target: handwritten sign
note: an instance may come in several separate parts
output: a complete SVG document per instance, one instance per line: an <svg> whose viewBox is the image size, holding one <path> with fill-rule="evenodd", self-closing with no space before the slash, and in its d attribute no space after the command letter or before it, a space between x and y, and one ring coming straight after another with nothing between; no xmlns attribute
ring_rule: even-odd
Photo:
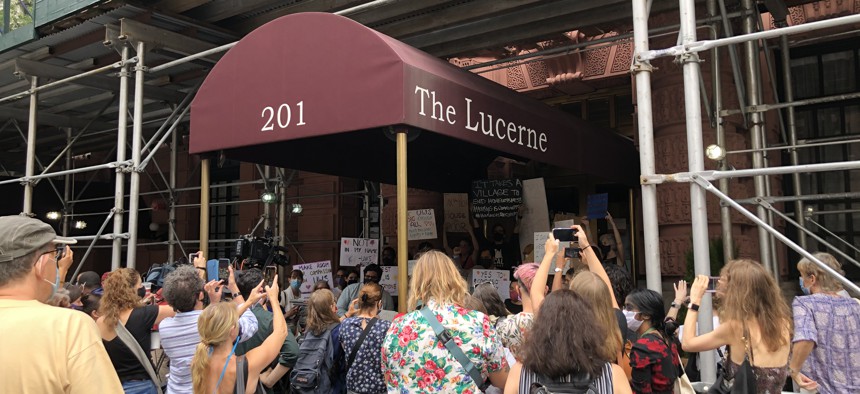
<svg viewBox="0 0 860 394"><path fill-rule="evenodd" d="M531 234L535 232L541 232L550 230L549 225L549 216L546 198L546 192L543 178L536 178L523 181L523 207L522 218L520 221L520 234ZM525 252L528 249L525 247L533 241L527 236L519 237L520 250ZM533 246L537 249L537 243Z"/></svg>
<svg viewBox="0 0 860 394"><path fill-rule="evenodd" d="M540 263L545 255L545 244L551 233L552 232L535 232L533 240L534 244L534 256L535 262Z"/></svg>
<svg viewBox="0 0 860 394"><path fill-rule="evenodd" d="M301 287L302 298L306 299L313 290L313 288L318 281L324 281L328 282L330 287L333 287L332 272L332 268L331 261L321 261L309 263L293 265L293 269L302 271L304 277L304 281Z"/></svg>
<svg viewBox="0 0 860 394"><path fill-rule="evenodd" d="M472 272L472 285L473 289L479 285L488 282L492 282L497 289L502 300L510 298L509 290L510 292L510 272L503 270L497 270L475 269Z"/></svg>
<svg viewBox="0 0 860 394"><path fill-rule="evenodd" d="M397 282L398 267L394 266L384 266L386 267L381 267L383 271L379 283L383 288L386 291L392 296L398 296L398 280Z"/></svg>
<svg viewBox="0 0 860 394"><path fill-rule="evenodd" d="M476 218L498 218L515 217L523 200L522 192L523 188L522 182L518 179L508 179L506 180L483 180L473 181L471 186L472 212Z"/></svg>
<svg viewBox="0 0 860 394"><path fill-rule="evenodd" d="M341 238L341 244L339 266L366 266L370 264L376 264L378 261L379 245L377 239L361 238Z"/></svg>
<svg viewBox="0 0 860 394"><path fill-rule="evenodd" d="M444 203L445 227L444 231L449 232L456 232L467 233L470 227L468 212L468 193L444 193Z"/></svg>
<svg viewBox="0 0 860 394"><path fill-rule="evenodd" d="M407 261L408 271L408 275L410 276L412 275L416 264L417 264L417 260L409 260Z"/></svg>
<svg viewBox="0 0 860 394"><path fill-rule="evenodd" d="M412 210L408 211L407 219L408 231L408 240L413 240L436 239L437 237L435 217L434 209L422 209L420 210Z"/></svg>
<svg viewBox="0 0 860 394"><path fill-rule="evenodd" d="M587 196L587 215L588 219L601 219L605 218L608 210L608 193L602 193L600 194L592 194Z"/></svg>

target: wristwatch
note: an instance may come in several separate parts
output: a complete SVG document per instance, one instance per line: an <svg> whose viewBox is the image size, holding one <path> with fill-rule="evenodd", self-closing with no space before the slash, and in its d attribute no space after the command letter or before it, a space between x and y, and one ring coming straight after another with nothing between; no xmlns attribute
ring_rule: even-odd
<svg viewBox="0 0 860 394"><path fill-rule="evenodd" d="M688 307L688 309L694 311L698 311L699 309L699 305L691 302Z"/></svg>
<svg viewBox="0 0 860 394"><path fill-rule="evenodd" d="M560 268L556 267L554 270L555 273L558 273L564 271Z"/></svg>
<svg viewBox="0 0 860 394"><path fill-rule="evenodd" d="M680 308L680 305L674 301L673 301L670 306L672 308Z"/></svg>

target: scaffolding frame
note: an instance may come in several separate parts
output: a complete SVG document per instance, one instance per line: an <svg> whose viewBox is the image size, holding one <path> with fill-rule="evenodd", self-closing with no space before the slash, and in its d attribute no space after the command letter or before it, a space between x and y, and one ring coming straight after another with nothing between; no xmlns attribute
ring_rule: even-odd
<svg viewBox="0 0 860 394"><path fill-rule="evenodd" d="M834 250L839 250L803 226L802 203L806 198L797 191L793 197L779 197L780 201L795 201L796 222L769 204L776 199L769 195L770 185L765 176L791 174L796 181L799 172L836 171L860 168L859 161L798 165L796 151L797 140L793 107L800 105L854 98L856 94L841 95L817 99L794 101L790 88L784 103L766 104L761 103L761 79L759 61L759 40L779 37L783 60L783 71L790 73L787 35L795 34L860 22L860 14L758 32L753 0L741 0L742 7L747 13L743 20L744 34L719 38L715 36L709 40L697 40L695 24L695 0L679 0L681 28L679 44L665 49L651 50L648 46L648 0L633 0L634 60L631 70L636 80L639 130L644 239L647 283L650 289L662 292L656 197L656 185L665 182L688 182L690 186L694 265L696 275L711 275L705 197L705 193L710 193L720 198L722 231L726 244L731 245L731 226L727 208L732 207L758 226L761 261L775 278L779 278L778 264L774 262L775 245L770 241L777 239L836 278L848 289L860 293L860 287L835 271L806 251L804 235L808 235ZM651 60L672 55L682 65L687 133L689 168L687 172L672 174L654 174L654 139L651 104ZM697 53L711 49L716 67L713 72L716 103L715 112L718 143L724 148L725 139L722 128L722 116L740 113L750 117L753 161L753 169L727 170L724 158L718 171L705 171L703 166L701 100L699 89L701 76ZM719 83L719 48L744 43L746 74L745 84L738 84L740 110L721 109ZM768 149L764 132L762 111L788 108L788 143L791 147L791 166L767 167L763 155ZM738 177L754 177L756 213L749 211L728 195L726 179ZM773 214L801 229L801 245L794 242L773 227ZM700 332L712 331L712 304L707 296L702 302L698 322ZM705 354L700 360L703 381L712 381L717 377L714 356ZM717 0L709 0L707 4L710 16L716 12ZM744 87L749 105L745 104L740 92ZM854 264L860 263L840 251L841 255ZM718 0L721 11L725 15L724 0ZM720 188L715 187L710 180L720 180ZM736 81L739 73L735 66L734 71ZM729 247L727 258L733 256ZM730 27L724 17L724 27ZM788 75L784 81L791 82Z"/></svg>

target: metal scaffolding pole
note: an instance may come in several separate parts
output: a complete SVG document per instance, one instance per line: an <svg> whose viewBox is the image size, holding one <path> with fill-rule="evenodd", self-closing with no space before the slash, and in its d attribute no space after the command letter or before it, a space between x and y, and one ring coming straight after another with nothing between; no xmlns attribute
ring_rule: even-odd
<svg viewBox="0 0 860 394"><path fill-rule="evenodd" d="M794 101L788 101L780 103L770 104L763 104L752 106L748 106L743 109L749 112L763 112L776 109L788 108L809 105L833 102L860 98L860 92L856 92L854 93L850 93L827 96ZM725 116L736 114L742 111L738 109L721 110L721 114Z"/></svg>
<svg viewBox="0 0 860 394"><path fill-rule="evenodd" d="M269 230L272 228L271 205L272 204L264 202L263 207L264 226L264 230ZM264 189L266 192L270 192L270 185L269 180L271 176L271 167L267 165L263 167L263 171Z"/></svg>
<svg viewBox="0 0 860 394"><path fill-rule="evenodd" d="M704 151L703 147L700 84L701 72L698 54L687 54L678 58L683 65L683 74L687 138L688 167L691 172L704 171ZM697 275L711 276L710 264L706 192L694 184L690 184L690 195L694 264L694 270ZM680 0L681 35L682 43L696 42L695 15L695 0ZM698 331L702 334L713 331L711 298L706 296L701 302L698 318ZM716 365L714 359L713 350L703 353L699 360L702 381L716 381Z"/></svg>
<svg viewBox="0 0 860 394"><path fill-rule="evenodd" d="M33 177L35 170L35 159L37 123L38 92L34 91L30 95L30 99L28 123L28 131L27 140L25 173L26 177ZM22 215L33 216L32 205L32 200L34 185L32 179L28 179L24 185L24 194ZM33 76L31 79L31 89L35 89L38 85L38 77Z"/></svg>
<svg viewBox="0 0 860 394"><path fill-rule="evenodd" d="M840 237L836 234L826 228L813 219L808 217L807 221L813 224L822 230L829 235L833 237L838 240L849 248L853 250L860 255L860 248L858 248L851 243ZM854 264L860 266L860 263Z"/></svg>
<svg viewBox="0 0 860 394"><path fill-rule="evenodd" d="M94 247L97 241L102 238L102 235L107 225L111 220L115 214L115 211L111 211L105 219L96 234L92 239L92 241L87 248L85 252L83 257L79 260L78 265L76 269L71 277L72 279L76 278L82 267L87 258ZM118 234L113 234L111 235L115 236Z"/></svg>
<svg viewBox="0 0 860 394"><path fill-rule="evenodd" d="M67 174L64 178L63 209L62 236L68 236L70 227L70 222L71 218L69 216L72 204L68 202L71 198L72 190L72 174ZM72 141L72 129L68 127L64 129L66 136L66 141L67 145L65 150L65 170L70 170L72 166L72 153L70 148Z"/></svg>
<svg viewBox="0 0 860 394"><path fill-rule="evenodd" d="M655 175L654 139L652 118L651 75L653 68L649 61L640 59L638 55L634 60L632 70L635 80L640 158L640 170L643 176ZM647 288L662 293L662 286L657 207L656 185L642 183L642 203L644 250ZM634 33L634 51L638 54L649 50L647 0L633 0L632 5Z"/></svg>
<svg viewBox="0 0 860 394"><path fill-rule="evenodd" d="M787 222L795 226L802 232L809 235L814 239L823 245L841 256L856 266L860 267L860 263L849 255L817 235L812 231L801 226L801 224L786 215L775 208L769 203L760 199L759 204L763 206L771 212L779 216ZM824 229L826 231L831 235L841 240L840 238L828 230Z"/></svg>
<svg viewBox="0 0 860 394"><path fill-rule="evenodd" d="M744 44L745 76L745 84L747 88L747 101L751 106L761 104L761 93L759 89L759 46L757 40L746 40ZM758 233L760 261L776 278L779 273L775 270L770 247L770 238L765 228L759 226ZM750 124L751 145L752 149L761 149L763 144L762 136L764 127L764 119L761 113L754 112L750 114ZM747 37L754 33L756 23L753 12L753 0L742 0L742 8L750 13L743 20L743 30ZM766 196L766 189L765 178L760 175L754 177L754 192L757 197ZM764 167L764 155L759 151L752 154L752 169L759 169ZM758 217L763 221L767 221L767 210L759 205L756 209Z"/></svg>
<svg viewBox="0 0 860 394"><path fill-rule="evenodd" d="M145 50L145 46L144 42L138 42L136 49L138 62L135 68L134 116L133 121L132 146L132 171L130 177L130 184L128 228L129 238L127 252L127 268L134 268L136 267L138 228L138 220L141 166L141 151L142 147L141 143L142 131L143 108L145 73L145 64L144 60Z"/></svg>
<svg viewBox="0 0 860 394"><path fill-rule="evenodd" d="M841 162L833 162L813 164L805 164L794 166L783 166L755 169L749 169L725 171L704 171L693 173L689 172L670 174L658 174L650 176L641 176L641 183L655 184L678 182L692 182L692 176L698 176L707 180L714 180L724 178L732 178L749 177L763 175L767 176L774 175L781 175L790 174L796 172L817 172L836 171L860 169L860 161L845 161Z"/></svg>
<svg viewBox="0 0 860 394"><path fill-rule="evenodd" d="M791 77L791 69L788 36L781 36L780 47L782 66L784 97L784 101L791 102L794 100L793 91L793 81ZM792 146L797 146L797 134L795 110L794 106L787 107L787 120L788 144ZM794 204L795 216L801 228L805 228L804 223L805 219L803 215L803 205L802 200L796 200ZM802 196L800 173L792 173L792 179L794 196L798 197ZM799 160L798 153L796 148L792 148L789 152L791 165L795 166L799 164ZM799 244L806 249L808 245L805 232L799 232Z"/></svg>
<svg viewBox="0 0 860 394"><path fill-rule="evenodd" d="M731 206L739 212L759 226L764 228L775 237L789 247L818 266L823 270L841 282L843 286L856 293L860 293L860 287L843 276L815 257L809 252L792 241L786 236L779 231L769 226L756 215L745 209L739 204L718 190L707 180L700 176L694 175L691 179L707 191L715 195L727 204Z"/></svg>
<svg viewBox="0 0 860 394"><path fill-rule="evenodd" d="M168 261L172 262L176 261L174 253L175 245L177 240L175 235L176 213L175 209L176 195L177 160L178 148L178 138L176 133L171 133L170 158L169 181L169 196L168 219Z"/></svg>
<svg viewBox="0 0 860 394"><path fill-rule="evenodd" d="M116 156L117 154L117 162L124 162L126 158L127 124L128 118L128 86L129 68L127 60L129 55L129 49L127 45L122 45L121 50L122 67L120 73L119 109L118 114L117 141ZM114 202L113 235L123 233L124 221L125 168L118 168L116 172ZM122 238L117 237L113 239L111 265L111 270L119 269L121 264L122 244Z"/></svg>
<svg viewBox="0 0 860 394"><path fill-rule="evenodd" d="M716 144L724 149L726 146L725 130L722 117L719 114L723 104L720 68L721 61L719 48L714 48L711 52L711 66L714 109L713 113L716 138ZM721 234L723 249L723 256L725 260L729 260L733 258L734 248L731 213L729 207L720 206L720 212ZM714 17L717 13L717 0L708 0L707 5L709 15ZM729 183L727 179L719 180L719 187L721 192L729 194ZM719 23L713 23L712 38L719 39ZM725 157L719 161L719 170L728 170L728 161Z"/></svg>
<svg viewBox="0 0 860 394"><path fill-rule="evenodd" d="M779 196L775 197L740 199L735 201L741 204L757 204L759 199L772 203L784 202L803 201L829 200L836 199L856 199L860 198L860 192L845 192L843 193L833 193L809 195L789 196Z"/></svg>

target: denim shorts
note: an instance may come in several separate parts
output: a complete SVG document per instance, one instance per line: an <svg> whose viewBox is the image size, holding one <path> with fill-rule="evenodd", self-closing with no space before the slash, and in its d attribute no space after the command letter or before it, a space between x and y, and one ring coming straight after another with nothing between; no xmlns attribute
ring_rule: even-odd
<svg viewBox="0 0 860 394"><path fill-rule="evenodd" d="M121 383L125 394L157 394L158 392L155 384L150 380L137 380L133 381L128 381Z"/></svg>

